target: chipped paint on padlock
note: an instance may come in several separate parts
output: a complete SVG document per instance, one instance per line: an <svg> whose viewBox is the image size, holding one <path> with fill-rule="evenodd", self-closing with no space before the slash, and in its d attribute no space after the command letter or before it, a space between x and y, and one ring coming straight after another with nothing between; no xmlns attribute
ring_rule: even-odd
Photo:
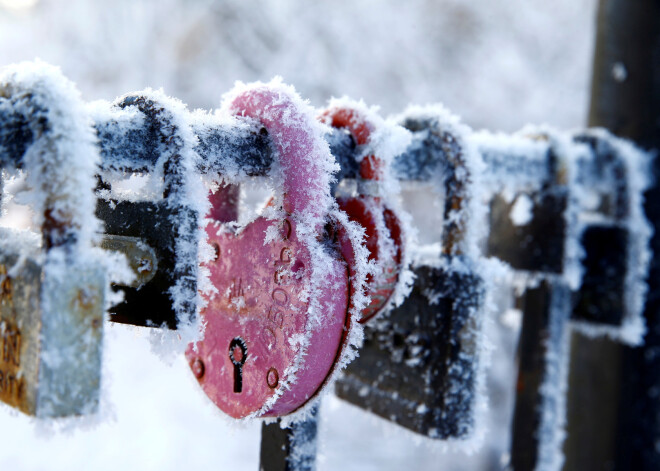
<svg viewBox="0 0 660 471"><path fill-rule="evenodd" d="M266 210L270 218L261 216L237 231L216 223L207 226L208 243L216 250L216 259L205 264L217 293L208 298L208 305L201 314L206 326L203 339L189 347L187 355L190 366L205 392L213 402L232 417L281 416L297 410L315 396L331 375L342 356L352 323L349 312L354 287L348 282L350 265L339 254L343 252L355 258L352 245L329 241L323 230L330 206L328 165L322 159L332 159L320 141L323 134L310 131L318 125L302 111L302 102L289 89L258 86L238 95L232 102L232 112L259 118L268 130L280 160L278 169L284 173L280 196ZM354 284L359 287L363 284L364 274L354 276ZM360 252L364 263L367 254Z"/></svg>

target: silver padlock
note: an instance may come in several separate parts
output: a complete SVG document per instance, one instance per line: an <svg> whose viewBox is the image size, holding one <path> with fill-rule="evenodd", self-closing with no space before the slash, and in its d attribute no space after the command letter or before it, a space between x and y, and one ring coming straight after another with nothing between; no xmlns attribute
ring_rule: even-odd
<svg viewBox="0 0 660 471"><path fill-rule="evenodd" d="M103 318L108 280L104 252L91 246L100 225L94 215L94 175L99 159L94 133L79 95L74 86L63 77L58 69L36 61L6 68L0 75L0 106L12 116L12 125L28 144L14 153L0 147L0 164L4 173L19 170L25 173L27 189L22 195L34 213L34 222L41 230L41 235L28 231L0 227L0 400L24 413L42 418L88 414L97 411L100 395ZM5 132L10 124L0 122Z"/></svg>

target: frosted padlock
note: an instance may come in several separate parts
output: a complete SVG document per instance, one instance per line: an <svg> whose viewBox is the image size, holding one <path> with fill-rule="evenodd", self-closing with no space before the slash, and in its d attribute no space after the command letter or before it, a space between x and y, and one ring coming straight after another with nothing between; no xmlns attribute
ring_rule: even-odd
<svg viewBox="0 0 660 471"><path fill-rule="evenodd" d="M424 161L434 169L430 172L445 189L445 197L442 250L434 256L413 264L413 271L416 276L412 291L402 304L387 315L364 324L365 340L359 356L347 368L344 376L337 382L336 392L339 397L417 433L436 439L467 438L474 429L476 407L479 400L477 387L482 336L481 331L485 302L485 287L482 271L484 267L474 234L474 216L485 209L472 199L478 154L471 152L464 137L467 130L443 109L411 109L402 120L403 126L413 132L413 142L407 151L411 160ZM430 254L435 250L432 245L424 251ZM428 154L417 159L418 152Z"/></svg>
<svg viewBox="0 0 660 471"><path fill-rule="evenodd" d="M504 261L516 270L557 274L563 273L565 266L564 254L567 225L565 214L569 200L569 190L566 179L566 169L560 158L555 153L552 146L548 145L544 168L544 180L538 187L526 188L514 193L513 197L507 194L497 194L491 199L489 217L489 230L487 238L487 253ZM517 207L529 208L524 218L519 219L515 217ZM542 135L528 135L530 141L546 142L548 138Z"/></svg>
<svg viewBox="0 0 660 471"><path fill-rule="evenodd" d="M99 225L94 216L94 176L99 160L93 130L78 93L59 71L42 63L24 64L6 69L0 77L0 105L18 126L15 130L26 141L25 148L9 153L0 149L0 162L4 170L20 169L25 177L25 191L16 193L17 200L24 196L34 214L34 223L41 229L41 235L28 230L0 227L0 400L24 413L42 418L59 417L94 413L98 407L101 379L102 334L106 289L110 289L102 252L92 247L93 236Z"/></svg>
<svg viewBox="0 0 660 471"><path fill-rule="evenodd" d="M350 353L357 310L362 308L355 300L364 283L364 274L354 266L358 257L365 266L367 255L360 251L360 241L350 235L356 232L343 213L332 209L333 202L329 192L330 172L335 166L323 137L323 130L294 91L280 84L257 86L239 86L226 101L225 109L242 119L249 118L258 119L268 132L274 149L275 197L262 215L238 230L216 224L207 226L208 242L215 248L216 256L207 266L216 293L208 297L208 305L202 312L202 320L206 325L202 340L190 345L186 355L192 370L206 394L218 407L232 417L282 416L296 411L318 394ZM328 233L349 235L340 244L328 239Z"/></svg>
<svg viewBox="0 0 660 471"><path fill-rule="evenodd" d="M129 286L119 286L125 299L110 309L110 319L115 322L142 326L175 328L195 323L197 314L196 309L198 259L197 255L198 241L202 234L199 218L200 211L192 187L196 182L191 176L196 175L196 155L192 147L195 138L190 126L181 118L187 114L184 105L165 96L162 92L150 91L123 97L113 104L115 112L137 112L145 116L142 140L148 148L150 160L136 164L117 150L112 158L104 160L96 214L105 224L102 248L121 252L126 256L136 278ZM138 192L129 198L114 193L112 179L132 171L139 164L143 165L142 179L148 179L152 188L160 188L161 193L154 195L143 195Z"/></svg>
<svg viewBox="0 0 660 471"><path fill-rule="evenodd" d="M371 153L361 158L357 179L357 195L341 196L337 197L337 202L341 210L347 213L349 219L364 227L369 259L375 266L375 270L367 277L367 293L371 302L363 309L360 322L364 322L391 307L391 303L403 266L403 242L402 225L395 211L386 203L387 195L383 183L387 167L385 162L375 154ZM320 119L333 127L347 129L350 133L357 147L357 151L370 145L371 136L376 130L376 125L360 107L365 105L340 102L332 105L320 115Z"/></svg>
<svg viewBox="0 0 660 471"><path fill-rule="evenodd" d="M577 184L591 196L589 208L582 205L580 218L587 222L581 235L581 244L585 253L581 261L584 270L580 290L575 294L571 320L585 322L611 336L635 344L640 340L643 322L641 318L645 280L648 274L648 242L651 232L642 207L644 184L648 178L645 172L646 157L644 153L606 131L597 129L583 132L573 137L575 143L587 144L591 158L584 158L579 162Z"/></svg>

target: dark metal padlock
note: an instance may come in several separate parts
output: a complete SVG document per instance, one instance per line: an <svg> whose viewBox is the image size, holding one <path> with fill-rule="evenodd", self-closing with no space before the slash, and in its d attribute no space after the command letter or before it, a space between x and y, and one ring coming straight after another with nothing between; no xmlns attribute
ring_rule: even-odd
<svg viewBox="0 0 660 471"><path fill-rule="evenodd" d="M367 277L367 293L371 302L364 308L360 322L364 322L393 306L395 291L401 282L400 277L404 263L404 239L403 226L398 215L388 202L388 197L382 183L389 165L377 155L371 153L361 158L357 181L357 195L339 196L337 202L341 210L347 213L350 220L358 223L365 230L366 246L369 252L369 260L375 264L374 271ZM321 115L321 119L336 128L345 128L350 132L358 148L368 146L373 133L378 131L376 123L372 120L362 104L355 102L348 103L344 100L330 105Z"/></svg>
<svg viewBox="0 0 660 471"><path fill-rule="evenodd" d="M91 247L98 222L94 217L94 175L100 159L93 132L79 96L73 85L62 77L60 71L37 62L6 69L0 78L0 108L7 108L17 115L27 142L23 152L12 155L10 161L0 159L2 169L19 168L26 174L30 205L35 214L35 224L41 228L41 239L33 232L0 228L0 400L28 414L40 417L59 417L94 413L97 409L100 395L103 318L109 281L102 251Z"/></svg>
<svg viewBox="0 0 660 471"><path fill-rule="evenodd" d="M432 109L413 111L403 119L403 125L414 133L414 144L423 152L433 152L432 161L442 168L446 193L442 252L436 265L419 265L413 268L416 278L412 292L402 305L374 323L365 323L365 340L359 357L348 366L344 376L337 384L336 391L339 397L420 434L439 439L468 437L474 427L479 369L478 365L481 346L481 324L484 312L485 290L475 238L468 235L473 227L468 218L475 208L470 200L470 188L473 183L472 162L467 159L462 127L450 125L451 119Z"/></svg>
<svg viewBox="0 0 660 471"><path fill-rule="evenodd" d="M190 345L186 355L192 370L204 391L220 409L235 418L283 416L299 410L313 399L351 355L355 343L358 315L365 303L360 297L366 275L366 253L354 235L358 232L342 213L333 209L329 189L332 157L322 136L322 127L312 119L307 108L292 90L276 85L258 84L235 90L227 106L231 114L258 119L268 131L277 157L276 195L263 214L238 230L212 223L207 228L208 242L216 248L216 258L206 264L216 292L210 296L201 316L205 325L204 338ZM328 233L338 234L339 245L328 237Z"/></svg>
<svg viewBox="0 0 660 471"><path fill-rule="evenodd" d="M581 160L578 175L578 184L592 193L591 207L582 209L587 222L582 232L580 241L585 253L582 262L584 272L580 289L575 293L571 321L588 324L591 332L600 331L628 343L640 343L644 327L641 317L649 259L648 242L651 231L642 209L642 196L648 177L644 173L646 161L643 153L603 130L590 130L574 136L574 142L588 144L592 158Z"/></svg>
<svg viewBox="0 0 660 471"><path fill-rule="evenodd" d="M183 106L160 93L152 92L120 98L113 106L118 110L136 109L146 117L144 141L149 144L152 155L150 166L142 170L153 179L163 178L162 196L153 200L120 200L112 194L111 183L102 179L96 213L105 224L103 248L125 253L136 277L132 285L120 287L124 294L124 301L112 308L110 319L115 322L155 327L179 328L183 325L195 324L197 317L198 244L202 233L199 218L201 203L206 202L206 195L200 193L197 198L191 196L197 162L192 146L194 139L191 128L179 119L184 113ZM123 172L122 162L103 161L106 176Z"/></svg>
<svg viewBox="0 0 660 471"><path fill-rule="evenodd" d="M490 203L490 229L487 240L487 253L508 263L513 269L556 274L563 272L565 259L564 254L565 248L566 226L565 211L568 203L569 191L565 177L565 169L561 168L561 163L550 147L545 162L545 174L549 176L548 180L542 183L538 189L521 191L508 198L500 194L493 196ZM525 210L526 215L518 219L511 217L519 206L529 206ZM533 139L546 139L543 135Z"/></svg>

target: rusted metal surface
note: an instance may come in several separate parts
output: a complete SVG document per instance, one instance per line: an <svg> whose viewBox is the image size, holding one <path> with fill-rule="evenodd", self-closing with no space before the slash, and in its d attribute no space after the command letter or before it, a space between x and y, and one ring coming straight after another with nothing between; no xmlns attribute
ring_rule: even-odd
<svg viewBox="0 0 660 471"><path fill-rule="evenodd" d="M98 406L101 377L101 358L104 299L103 284L106 276L98 267L88 266L66 280L54 279L31 259L19 260L19 256L0 254L0 277L2 281L2 294L0 300L0 400L30 415L41 417L57 417L93 413Z"/></svg>
<svg viewBox="0 0 660 471"><path fill-rule="evenodd" d="M38 266L28 261L19 276L9 277L8 272L17 259L3 259L0 268L0 278L2 278L2 297L0 301L0 333L2 337L0 369L0 400L28 414L34 415L36 408L36 388L38 384L38 378L39 312L40 270Z"/></svg>

